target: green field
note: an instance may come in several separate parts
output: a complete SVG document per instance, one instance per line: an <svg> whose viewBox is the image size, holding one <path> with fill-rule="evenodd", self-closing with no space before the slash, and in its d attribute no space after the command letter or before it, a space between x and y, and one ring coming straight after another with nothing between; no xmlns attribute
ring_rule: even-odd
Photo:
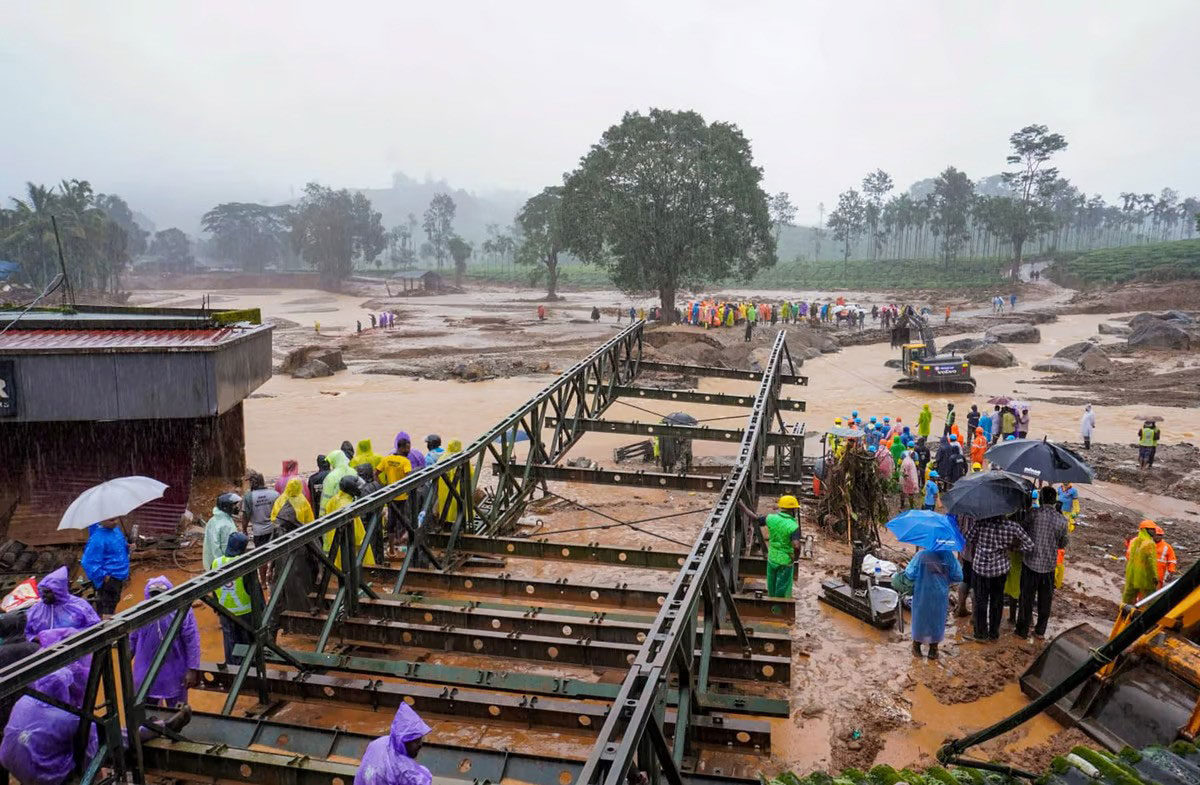
<svg viewBox="0 0 1200 785"><path fill-rule="evenodd" d="M1095 250L1055 264L1054 277L1066 284L1090 284L1123 283L1137 280L1150 281L1167 281L1200 278L1200 238L1171 242Z"/></svg>

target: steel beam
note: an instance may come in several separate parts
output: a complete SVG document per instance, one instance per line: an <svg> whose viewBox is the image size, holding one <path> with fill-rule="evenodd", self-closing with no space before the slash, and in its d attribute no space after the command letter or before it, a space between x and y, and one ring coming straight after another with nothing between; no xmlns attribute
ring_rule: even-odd
<svg viewBox="0 0 1200 785"><path fill-rule="evenodd" d="M644 643L653 618L636 621L612 620L602 613L584 611L582 616L568 615L538 606L486 608L473 601L465 603L443 600L437 604L425 603L415 604L408 600L390 599L360 600L356 616L406 624L425 624L468 631L478 629L547 637L560 637L629 644ZM753 653L791 656L791 633L766 630L746 630L751 635L750 644ZM738 636L728 631L719 631L714 638L714 645L721 651L741 653L742 647Z"/></svg>
<svg viewBox="0 0 1200 785"><path fill-rule="evenodd" d="M695 426L657 423L643 423L636 421L596 420L582 420L575 423L580 430L588 432L656 436L665 436L682 439L724 442L731 444L739 444L744 436L744 430L737 428L723 428L700 425ZM767 443L773 445L803 447L804 435L772 432L767 435ZM557 423L556 418L547 418L547 424L551 426Z"/></svg>
<svg viewBox="0 0 1200 785"><path fill-rule="evenodd" d="M332 671L395 678L410 682L556 697L566 699L612 701L618 693L619 685L615 684L520 672L371 657L358 655L322 653L290 649L289 653L308 668L315 671ZM704 698L704 707L716 711L736 714L789 717L789 700L762 696L710 691ZM668 705L677 705L678 693L672 689L668 694ZM280 664L279 660L269 658L272 664Z"/></svg>
<svg viewBox="0 0 1200 785"><path fill-rule="evenodd" d="M762 381L764 377L763 372L715 367L657 362L643 360L639 364L639 370L643 372L654 372L671 373L692 376L700 376L735 379L749 381ZM782 384L807 385L808 377L802 375L777 373L777 381Z"/></svg>
<svg viewBox="0 0 1200 785"><path fill-rule="evenodd" d="M521 578L510 574L488 575L444 573L432 570L410 569L404 584L405 589L416 592L425 591L519 598L527 601L568 603L572 605L657 612L666 597L665 591L633 588L622 582L613 586L569 583L566 578L553 581ZM739 594L733 599L742 618L780 621L789 624L795 619L795 604L793 598L769 598L761 595ZM368 579L388 586L394 585L398 569L383 567L367 567L363 569Z"/></svg>
<svg viewBox="0 0 1200 785"><path fill-rule="evenodd" d="M648 546L637 548L624 548L594 544L557 543L542 539L461 537L458 546L460 551L479 554L495 554L516 558L595 563L634 568L677 570L685 564L689 554L681 551L661 551ZM744 556L740 560L740 571L747 575L766 576L766 559ZM431 535L431 542L436 546L445 542L448 535Z"/></svg>
<svg viewBox="0 0 1200 785"><path fill-rule="evenodd" d="M751 407L755 399L754 395L742 395L662 388L627 386L617 386L612 389L613 394L619 397L640 398L646 400L657 400L674 402L726 406ZM806 401L794 399L779 399L778 408L782 411L806 411Z"/></svg>
<svg viewBox="0 0 1200 785"><path fill-rule="evenodd" d="M258 783L265 785L338 785L347 785L353 780L359 766L328 759L360 760L366 747L376 736L335 729L323 729L259 719L236 718L197 712L184 730L188 741L153 740L144 745L147 769L159 774L192 780ZM517 781L539 785L558 785L575 781L581 769L580 762L521 752L503 751L426 742L416 760L431 771L434 778L471 783ZM684 773L683 785L757 785L757 781L704 773ZM167 709L148 709L148 713L164 721L172 712ZM281 751L277 753L251 751L256 744Z"/></svg>
<svg viewBox="0 0 1200 785"><path fill-rule="evenodd" d="M619 470L589 469L541 464L533 466L534 474L544 480L575 482L616 486L653 488L718 493L727 482L729 475L677 474L639 470L623 471ZM781 481L761 477L757 482L758 492L770 495L812 495L811 485L803 482Z"/></svg>
<svg viewBox="0 0 1200 785"><path fill-rule="evenodd" d="M358 618L336 620L333 629L338 640L355 645L391 648L406 646L441 651L551 663L625 669L636 659L639 645L592 640L582 636L575 638L507 633L494 630L466 630L427 624L410 624ZM752 680L789 683L791 658L773 655L738 655L712 652L712 673L717 679ZM294 612L284 612L279 619L281 627L287 633L310 636L319 635L326 621L323 617Z"/></svg>
<svg viewBox="0 0 1200 785"><path fill-rule="evenodd" d="M256 688L264 684L272 699L338 704L367 707L373 710L394 710L402 703L409 703L421 716L438 715L458 720L467 719L596 732L611 709L611 704L515 693L492 692L486 690L391 682L371 678L361 679L268 669L265 680L255 675L248 676L245 684ZM770 749L770 727L769 722L715 714L705 717L697 729L701 742L734 747ZM235 675L232 669L210 663L200 663L199 671L202 689L224 691L233 683ZM673 727L676 712L668 710L665 722Z"/></svg>

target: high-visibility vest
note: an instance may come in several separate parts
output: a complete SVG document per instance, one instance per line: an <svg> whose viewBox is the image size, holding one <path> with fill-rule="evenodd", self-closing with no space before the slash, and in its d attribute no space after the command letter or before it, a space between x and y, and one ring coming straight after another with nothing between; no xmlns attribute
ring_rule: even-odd
<svg viewBox="0 0 1200 785"><path fill-rule="evenodd" d="M252 607L250 596L245 588L243 577L239 577L220 586L216 590L217 598L221 606L234 615L243 615L249 613ZM221 556L213 560L212 568L215 570L234 560L235 557Z"/></svg>
<svg viewBox="0 0 1200 785"><path fill-rule="evenodd" d="M1176 572L1177 566L1177 562L1176 555L1172 546L1164 540L1160 542L1156 543L1156 550L1158 578L1160 585L1164 582L1167 574Z"/></svg>
<svg viewBox="0 0 1200 785"><path fill-rule="evenodd" d="M1140 431L1140 446L1157 446L1158 437L1158 430L1155 428L1149 428L1143 427Z"/></svg>

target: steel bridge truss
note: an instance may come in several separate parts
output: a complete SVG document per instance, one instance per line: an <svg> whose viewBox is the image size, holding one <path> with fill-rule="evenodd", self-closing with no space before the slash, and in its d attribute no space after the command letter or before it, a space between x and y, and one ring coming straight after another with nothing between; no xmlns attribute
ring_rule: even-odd
<svg viewBox="0 0 1200 785"><path fill-rule="evenodd" d="M89 729L97 729L99 751L79 767L80 782L144 780L148 770L174 770L171 759L192 761L179 771L209 772L193 763L206 757L237 760L223 744L197 744L164 727L147 696L192 603L198 600L249 634L239 665L207 672L228 691L222 712L203 721L208 736L220 722L245 722L231 716L242 690L251 688L263 707L275 693L306 697L315 691L329 695L320 678L303 687L306 674L319 674L351 659L327 652L331 638L375 612L412 620L409 574L416 590L447 579L455 562L509 532L531 494L553 476L550 471L586 432L607 429L596 424L612 403L641 389L631 385L643 371L704 375L759 381L735 466L721 482L718 499L692 551L644 566L680 570L669 593L586 588L590 598L619 605L653 603L661 610L648 628L611 623L602 627L608 640L533 639L551 624L488 607L479 619L501 619L525 632L494 632L486 637L500 654L506 637L524 637L512 657L535 645L553 647L565 661L632 667L607 709L592 712L600 737L587 763L568 767L581 783L616 785L633 765L657 783L663 775L674 785L704 780L679 772L693 741L728 736L712 711L750 709L777 715L781 708L769 700L710 693L710 677L786 680L790 658L765 653L766 640L752 642L743 615L766 618L792 603L735 595L745 568L761 575L761 559L750 556L750 528L736 524L736 502L754 507L764 486L798 481L803 437L770 430L774 419L783 427L778 408L781 383L805 384L791 365L782 330L776 339L765 372L730 371L641 361L644 323L638 321L583 359L467 448L240 557L140 603L27 658L0 669L0 700L23 692L79 716L75 759L84 761ZM317 597L326 601L324 617L305 620L305 630L316 637L314 652L293 651L276 642L279 592L266 601L253 590L251 612L234 617L214 600L216 588L274 562L281 586L299 558L311 555L323 566ZM424 519L439 521L447 531L434 534L435 525L409 529L411 547L399 568L364 565L389 503L424 492ZM83 658L90 658L82 708L63 705L37 690L35 681ZM163 618L168 621L165 635L140 686L133 680L131 633ZM376 643L393 635L423 636L441 647L465 634L447 626L377 621L369 634ZM314 766L308 761L304 781L345 781L345 765ZM368 581L388 576L400 607L385 605ZM394 702L400 698L377 684L350 700ZM495 487L481 504L476 501L485 462L491 465ZM259 783L248 764L222 771L222 778ZM620 565L645 552L591 547ZM438 613L456 623L468 622L472 613L443 609ZM418 554L430 560L439 572L413 569ZM437 672L443 681L470 677L442 666ZM412 682L423 664L407 663L412 673L393 674ZM581 592L562 583L556 591L566 598ZM357 658L358 669L389 661ZM477 645L485 636L477 629L464 637ZM360 542L353 533L359 521L367 532ZM639 432L637 424L624 424L617 432ZM735 433L720 431L717 440L733 440ZM497 689L490 676L477 687ZM159 736L143 741L142 727ZM774 452L773 470L766 461L769 446ZM803 403L788 401L788 409L801 410ZM717 402L745 406L741 398ZM504 577L478 579L502 584ZM572 679L555 679L565 689Z"/></svg>

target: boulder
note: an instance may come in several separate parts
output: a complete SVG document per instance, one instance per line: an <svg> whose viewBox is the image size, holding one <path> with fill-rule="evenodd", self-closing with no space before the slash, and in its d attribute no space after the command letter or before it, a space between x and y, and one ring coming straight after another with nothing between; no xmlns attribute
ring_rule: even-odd
<svg viewBox="0 0 1200 785"><path fill-rule="evenodd" d="M1154 349L1189 349L1192 344L1192 338L1187 331L1182 329L1174 323L1154 318L1140 322L1140 326L1135 326L1128 339L1129 348Z"/></svg>
<svg viewBox="0 0 1200 785"><path fill-rule="evenodd" d="M1105 335L1128 336L1131 332L1131 328L1124 326L1101 322L1098 326L1098 330L1099 334Z"/></svg>
<svg viewBox="0 0 1200 785"><path fill-rule="evenodd" d="M1093 344L1086 342L1077 342L1061 349L1053 356L1057 358L1062 358L1078 362L1082 356L1096 348Z"/></svg>
<svg viewBox="0 0 1200 785"><path fill-rule="evenodd" d="M1190 325L1194 324L1196 320L1195 317L1188 313L1177 310L1170 310L1163 316L1166 320L1178 322L1182 325Z"/></svg>
<svg viewBox="0 0 1200 785"><path fill-rule="evenodd" d="M1015 366L1017 363L1011 351L1001 344L996 343L982 345L971 350L965 354L965 359L974 365L1003 368Z"/></svg>
<svg viewBox="0 0 1200 785"><path fill-rule="evenodd" d="M897 358L893 358L885 361L884 366L890 368L897 369L901 369L903 364L901 359Z"/></svg>
<svg viewBox="0 0 1200 785"><path fill-rule="evenodd" d="M1039 330L1035 326L1028 324L1004 324L991 327L985 333L985 338L991 342L1010 343L1039 343L1041 339Z"/></svg>
<svg viewBox="0 0 1200 785"><path fill-rule="evenodd" d="M332 376L334 372L326 363L318 359L313 359L304 365L291 371L290 375L294 378L301 379L307 379L327 377Z"/></svg>
<svg viewBox="0 0 1200 785"><path fill-rule="evenodd" d="M336 371L347 369L340 348L314 345L310 345L291 350L285 357L279 372L290 374L294 376L296 371L308 365L313 361L317 360L324 364L329 371L329 375ZM312 378L310 377L297 377L301 378Z"/></svg>
<svg viewBox="0 0 1200 785"><path fill-rule="evenodd" d="M1034 365L1032 370L1056 373L1071 373L1080 371L1080 365L1074 361L1062 358L1052 358L1048 360Z"/></svg>
<svg viewBox="0 0 1200 785"><path fill-rule="evenodd" d="M949 353L964 354L987 343L985 340L973 338L962 338L948 343L940 348L940 353Z"/></svg>
<svg viewBox="0 0 1200 785"><path fill-rule="evenodd" d="M1106 373L1111 371L1115 366L1112 360L1100 348L1092 346L1092 351L1085 352L1077 361L1082 370L1092 373Z"/></svg>

